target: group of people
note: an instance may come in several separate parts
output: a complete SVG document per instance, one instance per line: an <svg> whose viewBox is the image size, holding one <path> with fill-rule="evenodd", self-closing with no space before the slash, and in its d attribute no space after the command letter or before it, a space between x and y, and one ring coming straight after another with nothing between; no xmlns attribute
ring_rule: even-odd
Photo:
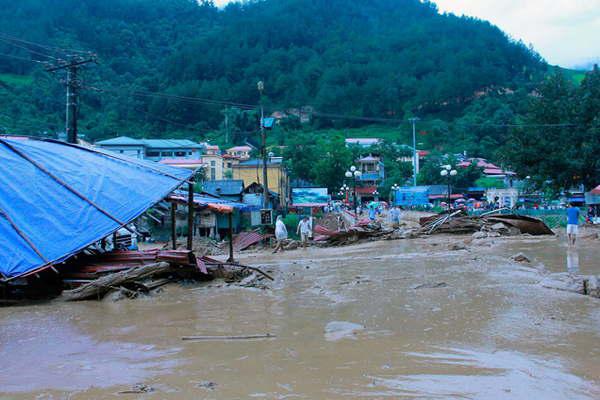
<svg viewBox="0 0 600 400"><path fill-rule="evenodd" d="M312 223L312 217L304 216L298 224L296 232L300 237L301 241L301 246L306 248L310 239L312 239L313 234ZM284 241L288 239L288 233L287 228L283 220L282 216L278 216L276 220L275 229L275 236L277 243L273 253L276 253L283 250Z"/></svg>

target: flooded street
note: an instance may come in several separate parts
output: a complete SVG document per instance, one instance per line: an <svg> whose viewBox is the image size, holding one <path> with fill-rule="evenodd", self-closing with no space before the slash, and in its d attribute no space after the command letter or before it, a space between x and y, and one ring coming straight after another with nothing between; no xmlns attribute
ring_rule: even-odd
<svg viewBox="0 0 600 400"><path fill-rule="evenodd" d="M600 399L600 299L542 288L538 283L546 273L576 268L582 274L600 274L598 241L582 241L573 252L558 238L534 239L503 239L492 246L468 246L467 250L450 251L443 239L426 239L372 242L355 246L291 251L280 255L249 253L241 261L270 270L276 279L270 290L224 287L218 282L192 286L169 285L159 296L134 300L70 303L58 302L0 309L0 399L96 399L119 398L179 399L342 399L423 398ZM276 336L265 340L181 341L184 335L251 335L268 333ZM518 264L508 258L521 251L533 260L531 264ZM155 389L145 394L123 394L139 383Z"/></svg>

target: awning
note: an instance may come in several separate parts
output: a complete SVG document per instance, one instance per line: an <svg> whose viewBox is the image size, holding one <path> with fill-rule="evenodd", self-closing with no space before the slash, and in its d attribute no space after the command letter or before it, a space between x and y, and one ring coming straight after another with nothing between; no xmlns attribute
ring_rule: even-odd
<svg viewBox="0 0 600 400"><path fill-rule="evenodd" d="M78 146L52 140L25 138L0 137L0 273L3 279L14 278L35 272L61 262L92 244L111 234L140 215L175 189L192 176L192 171L170 167L127 157L97 149Z"/></svg>
<svg viewBox="0 0 600 400"><path fill-rule="evenodd" d="M207 208L218 213L226 214L231 213L236 209L240 211L244 211L249 208L246 204L227 200L210 196L194 193L194 203L195 207L203 209ZM169 196L169 200L178 202L179 203L187 203L188 199L188 193L181 191L177 191Z"/></svg>

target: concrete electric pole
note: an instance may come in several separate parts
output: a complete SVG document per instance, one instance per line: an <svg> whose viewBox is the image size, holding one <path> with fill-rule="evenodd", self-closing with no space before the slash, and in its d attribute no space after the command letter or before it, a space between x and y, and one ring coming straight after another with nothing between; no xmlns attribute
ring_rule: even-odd
<svg viewBox="0 0 600 400"><path fill-rule="evenodd" d="M80 86L80 82L78 78L78 71L81 66L88 63L97 61L95 55L91 55L88 57L74 57L69 61L59 60L57 65L52 65L45 69L48 72L54 72L60 70L66 70L67 74L66 83L67 90L66 99L66 116L65 121L67 138L67 142L76 144L78 136L77 128L78 106L78 94Z"/></svg>
<svg viewBox="0 0 600 400"><path fill-rule="evenodd" d="M263 101L264 81L259 81L257 85L258 90L260 94L260 121L261 143L261 150L263 169L262 177L263 179L263 209L267 209L269 205L269 197L267 165L266 133L264 127L264 112Z"/></svg>

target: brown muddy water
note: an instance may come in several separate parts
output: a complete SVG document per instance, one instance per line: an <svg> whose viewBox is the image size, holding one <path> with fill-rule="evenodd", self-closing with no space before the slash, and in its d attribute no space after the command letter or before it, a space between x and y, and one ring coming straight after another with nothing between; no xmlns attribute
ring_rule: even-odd
<svg viewBox="0 0 600 400"><path fill-rule="evenodd" d="M542 288L537 284L546 273L576 268L582 273L600 273L598 241L582 242L573 253L560 239L506 239L492 246L469 246L467 250L449 251L445 239L369 243L352 247L302 250L276 255L257 253L244 256L244 261L272 270L277 280L270 291L235 287L170 286L157 297L116 302L51 303L0 309L0 399L385 399L389 398L526 399L600 399L600 299ZM269 333L277 336L269 340L190 342L180 340L187 335L236 335ZM508 257L521 251L533 259L531 265L515 264ZM155 389L145 394L121 394L140 383Z"/></svg>

